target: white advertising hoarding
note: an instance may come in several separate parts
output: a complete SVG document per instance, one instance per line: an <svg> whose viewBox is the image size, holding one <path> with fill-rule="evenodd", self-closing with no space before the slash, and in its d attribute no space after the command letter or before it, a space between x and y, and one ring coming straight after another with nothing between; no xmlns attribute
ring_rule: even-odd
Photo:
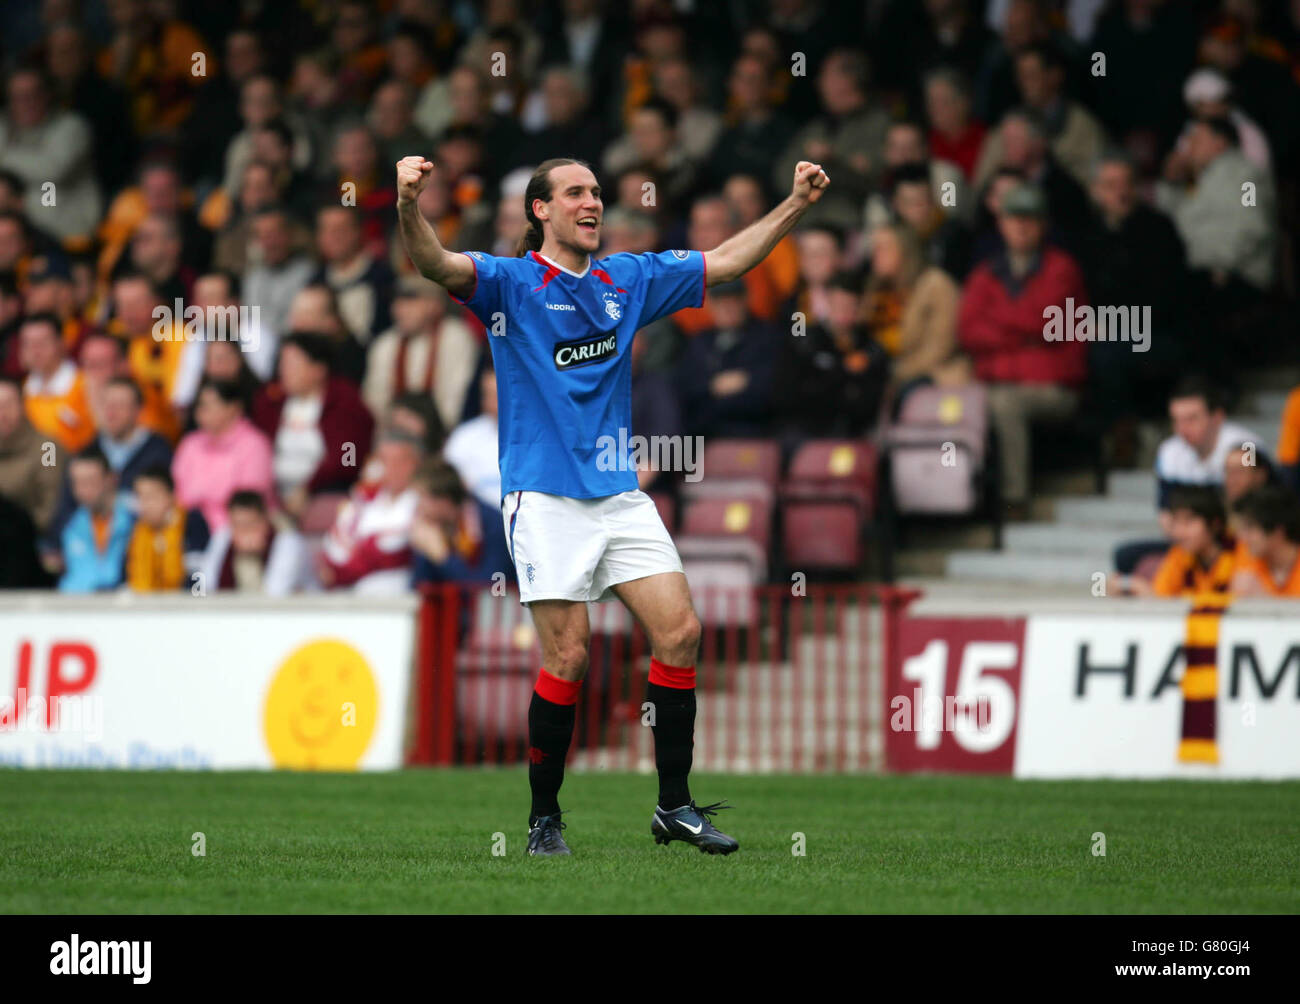
<svg viewBox="0 0 1300 1004"><path fill-rule="evenodd" d="M55 598L0 605L0 766L130 768L386 770L401 767L415 628L415 598L379 603L339 597L259 602L171 596L157 601L66 600Z"/></svg>
<svg viewBox="0 0 1300 1004"><path fill-rule="evenodd" d="M1217 764L1180 763L1177 758L1183 704L1180 683L1185 661L1181 654L1186 628L1185 612L1173 610L1139 617L1032 614L1027 616L1014 774L1026 778L1093 777L1134 778L1300 778L1300 616L1257 616L1231 611L1221 619L1218 647Z"/></svg>

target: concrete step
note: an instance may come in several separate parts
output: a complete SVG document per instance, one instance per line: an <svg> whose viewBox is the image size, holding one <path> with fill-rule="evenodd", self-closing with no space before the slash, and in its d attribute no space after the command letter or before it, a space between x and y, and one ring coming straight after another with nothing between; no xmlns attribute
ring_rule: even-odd
<svg viewBox="0 0 1300 1004"><path fill-rule="evenodd" d="M1055 555L985 551L967 551L950 554L947 564L947 575L952 578L1005 582L1049 584L1067 586L1073 585L1087 591L1096 572L1109 572L1112 558L1108 552L1101 552Z"/></svg>
<svg viewBox="0 0 1300 1004"><path fill-rule="evenodd" d="M1134 497L1114 497L1068 498L1057 500L1055 507L1056 522L1113 527L1119 532L1126 532L1135 527L1139 528L1149 526L1155 518L1154 493L1145 499Z"/></svg>
<svg viewBox="0 0 1300 1004"><path fill-rule="evenodd" d="M1102 554L1111 554L1116 546L1132 539L1160 536L1156 520L1152 519L1143 527L1120 531L1107 527L1063 523L1023 524L1008 526L1004 532L1004 553L1071 556Z"/></svg>
<svg viewBox="0 0 1300 1004"><path fill-rule="evenodd" d="M1118 499L1139 499L1146 500L1153 505L1156 497L1157 480L1152 469L1118 470L1109 472L1107 479L1107 497Z"/></svg>

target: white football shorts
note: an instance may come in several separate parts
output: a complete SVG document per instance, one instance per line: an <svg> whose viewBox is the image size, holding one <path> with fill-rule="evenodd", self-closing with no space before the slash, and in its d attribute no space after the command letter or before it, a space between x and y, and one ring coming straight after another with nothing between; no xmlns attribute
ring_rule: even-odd
<svg viewBox="0 0 1300 1004"><path fill-rule="evenodd" d="M586 499L564 497L533 491L513 491L503 499L502 510L507 543L517 574L521 603L552 599L584 602L613 600L612 585L658 573L684 571L680 557L651 497L638 489L606 497Z"/></svg>

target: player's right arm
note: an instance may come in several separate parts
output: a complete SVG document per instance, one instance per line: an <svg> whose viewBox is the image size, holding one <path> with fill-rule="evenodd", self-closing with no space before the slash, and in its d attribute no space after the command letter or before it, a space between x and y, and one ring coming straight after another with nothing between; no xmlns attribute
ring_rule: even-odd
<svg viewBox="0 0 1300 1004"><path fill-rule="evenodd" d="M466 300L473 296L477 273L469 256L447 251L441 244L433 228L418 209L418 199L435 165L419 156L407 156L397 163L398 219L403 242L411 261L423 276L441 285L458 298Z"/></svg>

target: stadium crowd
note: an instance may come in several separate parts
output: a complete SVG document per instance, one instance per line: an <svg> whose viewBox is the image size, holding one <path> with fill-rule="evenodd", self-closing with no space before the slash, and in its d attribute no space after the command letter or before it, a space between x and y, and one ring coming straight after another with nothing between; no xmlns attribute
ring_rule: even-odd
<svg viewBox="0 0 1300 1004"><path fill-rule="evenodd" d="M494 376L482 324L414 271L395 233L394 161L420 153L437 165L419 205L448 248L514 255L524 226L523 187L541 159L570 155L591 163L604 185L603 253L715 247L785 196L797 160L821 162L833 186L759 267L637 335L632 394L638 435L774 439L788 452L807 438L868 437L901 420L905 401L926 388L983 387L1001 497L1012 517L1028 512L1038 430L1095 421L1112 467L1132 464L1137 423L1170 412L1175 432L1157 457L1163 541L1139 542L1116 557L1128 590L1176 593L1197 585L1300 596L1300 387L1289 400L1276 458L1223 418L1247 367L1292 361L1300 136L1300 4L1239 0L789 0L671 3L666 0L302 0L273 4L44 0L7 8L0 160L0 585L10 588L401 592L415 582L513 577L499 522ZM1048 337L1045 310L1118 306L1146 327ZM672 493L673 473L644 469L642 487Z"/></svg>

